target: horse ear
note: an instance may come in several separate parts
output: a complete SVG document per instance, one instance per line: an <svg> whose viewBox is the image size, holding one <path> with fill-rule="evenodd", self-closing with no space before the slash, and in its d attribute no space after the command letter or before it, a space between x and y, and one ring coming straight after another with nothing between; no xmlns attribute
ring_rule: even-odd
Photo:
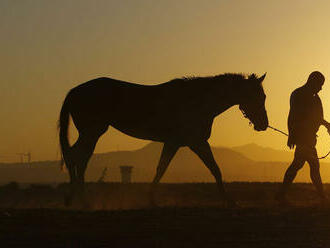
<svg viewBox="0 0 330 248"><path fill-rule="evenodd" d="M267 73L266 73L258 79L259 83L261 84L265 78Z"/></svg>

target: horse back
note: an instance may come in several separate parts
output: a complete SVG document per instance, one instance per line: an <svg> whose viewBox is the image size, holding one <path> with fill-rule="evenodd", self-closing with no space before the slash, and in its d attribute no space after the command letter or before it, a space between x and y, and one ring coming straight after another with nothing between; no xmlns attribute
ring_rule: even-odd
<svg viewBox="0 0 330 248"><path fill-rule="evenodd" d="M162 84L150 86L131 83L108 78L99 78L80 85L72 90L71 95L73 104L71 113L76 124L78 119L90 125L101 122L105 123L131 136L139 138L161 141L172 136L177 136L186 132L197 132L189 129L199 129L206 125L208 130L211 124L209 116L204 115L201 111L197 111L200 107L198 101L188 94L186 89L180 85L170 84Z"/></svg>

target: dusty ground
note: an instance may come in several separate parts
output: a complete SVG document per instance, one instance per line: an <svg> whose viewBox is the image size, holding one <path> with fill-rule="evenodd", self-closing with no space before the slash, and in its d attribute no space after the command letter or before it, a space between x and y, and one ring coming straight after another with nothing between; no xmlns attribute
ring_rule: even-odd
<svg viewBox="0 0 330 248"><path fill-rule="evenodd" d="M289 208L282 208L276 205L273 199L274 194L278 188L278 184L264 183L232 183L227 185L228 191L238 200L241 207L236 209L229 209L223 207L216 196L216 190L214 184L166 184L160 185L157 201L159 208L148 208L147 199L148 184L123 185L119 184L89 184L87 192L89 204L89 209L83 209L78 203L73 207L67 210L63 205L63 193L66 187L62 185L55 189L44 186L37 186L24 189L17 189L14 185L0 188L0 247L184 247L330 247L330 207L318 205L316 195L311 185L307 184L295 184L289 195L294 205ZM326 184L326 190L330 193L330 187Z"/></svg>

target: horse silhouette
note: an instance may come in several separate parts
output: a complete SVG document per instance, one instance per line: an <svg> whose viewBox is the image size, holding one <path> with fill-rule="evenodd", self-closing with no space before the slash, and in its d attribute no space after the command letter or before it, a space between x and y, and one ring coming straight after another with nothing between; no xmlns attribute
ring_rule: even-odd
<svg viewBox="0 0 330 248"><path fill-rule="evenodd" d="M59 124L59 132L62 160L66 165L69 172L71 185L83 185L85 170L99 138L111 126L126 134L137 138L155 141L164 143L163 148L155 176L152 183L153 190L164 174L172 158L180 147L187 146L203 161L214 177L223 199L227 202L233 202L226 193L223 186L221 172L213 156L208 140L210 136L214 118L234 105L238 105L244 116L252 122L256 131L264 131L268 126L268 119L265 107L265 95L262 84L266 74L259 78L254 74L247 76L243 74L228 73L209 77L196 77L175 79L158 85L141 85L104 77L91 80L70 90L65 99L60 113ZM68 128L70 114L79 134L77 141L71 147L68 140Z"/></svg>

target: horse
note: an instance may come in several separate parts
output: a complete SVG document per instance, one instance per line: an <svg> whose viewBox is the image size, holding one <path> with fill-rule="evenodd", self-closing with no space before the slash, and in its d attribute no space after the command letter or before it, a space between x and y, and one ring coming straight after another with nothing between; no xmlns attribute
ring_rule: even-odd
<svg viewBox="0 0 330 248"><path fill-rule="evenodd" d="M62 156L62 166L64 162L69 172L71 185L83 185L85 172L89 160L93 153L98 140L107 130L110 126L130 136L142 139L160 142L164 144L154 179L151 184L153 190L161 179L174 156L180 147L187 146L201 159L214 177L221 196L225 203L235 204L227 194L223 185L221 172L213 156L208 140L211 134L212 125L214 118L233 106L238 105L244 116L249 119L256 131L265 131L268 126L268 118L265 106L266 96L264 92L262 83L266 75L259 77L255 74L226 73L220 75L205 77L189 77L177 78L164 83L153 85L144 85L103 77L91 80L81 84L69 91L65 98L61 109L58 123L60 144ZM68 136L68 130L70 115L79 133L77 141L70 147Z"/></svg>

